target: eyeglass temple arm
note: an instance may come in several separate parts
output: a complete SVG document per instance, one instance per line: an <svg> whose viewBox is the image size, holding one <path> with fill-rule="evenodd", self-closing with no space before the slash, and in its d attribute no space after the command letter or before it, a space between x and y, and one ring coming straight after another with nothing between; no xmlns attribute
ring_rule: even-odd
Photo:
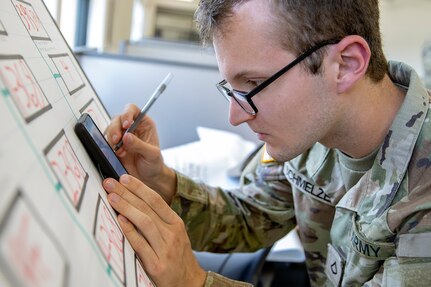
<svg viewBox="0 0 431 287"><path fill-rule="evenodd" d="M259 85L257 89L253 91L253 94L256 94L265 88L275 80L285 73L285 72L293 67L319 49L327 45L339 43L340 39L332 39L330 40L323 41L314 46L307 50L293 61L271 77L266 80L260 85Z"/></svg>

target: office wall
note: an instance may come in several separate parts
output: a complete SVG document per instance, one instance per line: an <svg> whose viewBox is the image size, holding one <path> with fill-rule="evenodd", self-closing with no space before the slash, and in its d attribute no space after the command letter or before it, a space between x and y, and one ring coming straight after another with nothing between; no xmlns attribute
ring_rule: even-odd
<svg viewBox="0 0 431 287"><path fill-rule="evenodd" d="M424 69L422 61L422 49L426 40L431 40L431 1L427 0L387 0L381 2L381 27L383 40L384 50L388 59L399 60L408 63L415 68L420 75L424 76Z"/></svg>

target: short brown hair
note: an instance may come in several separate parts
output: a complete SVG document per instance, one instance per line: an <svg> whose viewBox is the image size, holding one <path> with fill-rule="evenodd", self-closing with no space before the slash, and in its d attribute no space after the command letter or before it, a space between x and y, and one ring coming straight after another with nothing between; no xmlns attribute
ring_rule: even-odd
<svg viewBox="0 0 431 287"><path fill-rule="evenodd" d="M379 24L379 7L378 0L267 0L271 5L276 31L280 37L282 45L288 50L298 55L308 48L323 40L342 38L348 35L359 35L366 40L371 50L371 57L367 73L370 78L376 82L382 80L387 70L387 62L383 52ZM219 29L226 20L233 15L233 8L251 0L201 0L195 16L201 38L204 44L211 42L215 30ZM321 49L303 62L307 70L314 74L320 73L325 49Z"/></svg>

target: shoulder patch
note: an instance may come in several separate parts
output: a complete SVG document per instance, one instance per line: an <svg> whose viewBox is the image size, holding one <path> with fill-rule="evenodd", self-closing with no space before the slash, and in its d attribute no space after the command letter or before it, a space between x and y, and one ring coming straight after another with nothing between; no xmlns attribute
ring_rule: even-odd
<svg viewBox="0 0 431 287"><path fill-rule="evenodd" d="M262 154L261 162L264 163L266 163L275 162L275 158L274 160L267 152L266 147L266 143L264 146L264 150Z"/></svg>
<svg viewBox="0 0 431 287"><path fill-rule="evenodd" d="M408 257L431 258L431 251L430 247L431 237L431 231L426 233L412 234L402 234L399 236L399 240L397 248L396 253L398 257Z"/></svg>
<svg viewBox="0 0 431 287"><path fill-rule="evenodd" d="M344 259L338 252L331 244L328 244L328 252L325 269L325 273L334 286L340 286L341 280L343 276L344 270L344 263L345 265Z"/></svg>

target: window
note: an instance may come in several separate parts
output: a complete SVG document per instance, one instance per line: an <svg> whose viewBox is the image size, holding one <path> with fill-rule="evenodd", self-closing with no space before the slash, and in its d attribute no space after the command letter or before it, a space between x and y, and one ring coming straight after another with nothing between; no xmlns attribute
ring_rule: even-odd
<svg viewBox="0 0 431 287"><path fill-rule="evenodd" d="M58 26L70 47L73 48L76 46L77 20L78 13L78 1L89 1L87 0L44 0L45 4Z"/></svg>
<svg viewBox="0 0 431 287"><path fill-rule="evenodd" d="M194 15L193 11L174 9L163 8L159 7L161 8L157 8L156 16L155 37L164 39L168 40L181 41L191 41L198 42L199 38L194 20Z"/></svg>

